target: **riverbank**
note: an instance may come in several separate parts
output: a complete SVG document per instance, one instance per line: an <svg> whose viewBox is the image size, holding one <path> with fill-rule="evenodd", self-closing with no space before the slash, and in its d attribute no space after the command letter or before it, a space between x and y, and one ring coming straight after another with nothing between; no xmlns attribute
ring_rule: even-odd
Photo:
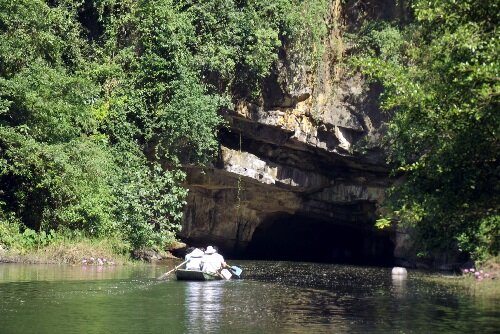
<svg viewBox="0 0 500 334"><path fill-rule="evenodd" d="M463 268L462 273L458 275L450 275L428 276L424 277L426 281L436 283L442 285L447 288L457 289L462 290L472 296L482 298L489 298L500 299L500 257L494 257L476 268Z"/></svg>
<svg viewBox="0 0 500 334"><path fill-rule="evenodd" d="M95 239L82 239L77 241L69 240L59 241L42 247L24 248L0 249L0 263L18 263L41 264L77 264L82 263L108 265L119 265L132 263L132 258L123 251L122 246L118 245L115 240Z"/></svg>
<svg viewBox="0 0 500 334"><path fill-rule="evenodd" d="M168 251L159 252L152 250L144 249L132 251L129 245L117 238L90 238L80 237L78 238L62 238L42 246L22 247L20 243L12 247L7 247L0 243L0 263L48 264L70 264L103 265L117 265L130 264L142 262L152 262L165 259L177 259Z"/></svg>
<svg viewBox="0 0 500 334"><path fill-rule="evenodd" d="M480 281L476 280L475 278L463 276L455 276L443 275L441 276L430 276L425 278L425 281L436 283L443 285L444 288L462 290L468 294L475 297L484 298L489 298L500 299L500 279L488 279Z"/></svg>
<svg viewBox="0 0 500 334"><path fill-rule="evenodd" d="M99 237L88 237L77 231L68 231L44 233L36 233L30 230L24 233L3 228L0 232L0 263L50 264L75 264L98 265L111 265L130 264L136 262L152 262L164 259L177 259L169 251L156 251L152 249L133 249L132 245L119 236ZM173 242L172 247L177 246L178 242Z"/></svg>
<svg viewBox="0 0 500 334"><path fill-rule="evenodd" d="M52 244L44 247L27 250L6 250L0 247L0 263L39 264L79 264L104 266L123 265L128 265L137 263L152 262L177 258L167 251L162 252L158 252L151 250L136 250L132 252L117 252L114 245L105 240L82 240L77 242Z"/></svg>

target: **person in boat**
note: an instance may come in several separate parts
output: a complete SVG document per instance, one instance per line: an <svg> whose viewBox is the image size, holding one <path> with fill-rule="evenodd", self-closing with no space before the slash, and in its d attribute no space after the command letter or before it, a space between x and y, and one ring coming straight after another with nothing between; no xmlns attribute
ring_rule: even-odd
<svg viewBox="0 0 500 334"><path fill-rule="evenodd" d="M195 248L192 252L188 253L185 257L186 262L187 261L186 265L186 269L189 270L201 270L202 266L202 259L204 255L204 253L201 249Z"/></svg>
<svg viewBox="0 0 500 334"><path fill-rule="evenodd" d="M222 269L227 267L226 263L223 256L218 253L216 248L212 246L208 246L202 259L202 271L207 273L214 274L218 272Z"/></svg>
<svg viewBox="0 0 500 334"><path fill-rule="evenodd" d="M188 247L186 250L184 260L185 258L185 261L189 260L192 254L192 252L196 250L197 249L204 253L205 252L205 248L203 247Z"/></svg>

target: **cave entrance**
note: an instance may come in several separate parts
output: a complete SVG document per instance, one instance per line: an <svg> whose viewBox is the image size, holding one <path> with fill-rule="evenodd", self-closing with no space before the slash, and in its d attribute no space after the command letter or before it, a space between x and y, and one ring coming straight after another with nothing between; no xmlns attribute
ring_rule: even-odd
<svg viewBox="0 0 500 334"><path fill-rule="evenodd" d="M393 264L393 255L394 247L390 233L369 228L359 228L345 223L343 224L333 221L318 220L303 216L289 216L271 219L261 224L255 231L252 239L248 245L246 257L250 259L275 260L287 260L368 265L376 265L389 266Z"/></svg>

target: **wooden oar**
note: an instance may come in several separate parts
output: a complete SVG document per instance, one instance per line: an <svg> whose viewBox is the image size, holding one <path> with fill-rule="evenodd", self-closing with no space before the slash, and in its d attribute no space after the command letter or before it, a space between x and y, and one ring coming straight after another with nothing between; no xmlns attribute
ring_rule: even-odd
<svg viewBox="0 0 500 334"><path fill-rule="evenodd" d="M166 279L169 274L175 271L181 267L183 265L189 261L190 260L187 260L183 262L177 266L173 269L163 274L159 277L156 279L161 280Z"/></svg>

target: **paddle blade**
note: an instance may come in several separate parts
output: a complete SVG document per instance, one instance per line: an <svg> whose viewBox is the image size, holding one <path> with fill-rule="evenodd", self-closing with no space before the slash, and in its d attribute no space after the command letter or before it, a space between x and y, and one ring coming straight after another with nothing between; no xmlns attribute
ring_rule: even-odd
<svg viewBox="0 0 500 334"><path fill-rule="evenodd" d="M222 269L224 270L221 270L220 274L224 279L228 280L232 277L232 273L228 270L226 269Z"/></svg>
<svg viewBox="0 0 500 334"><path fill-rule="evenodd" d="M232 274L238 278L239 278L242 272L242 269L236 266L232 266L228 269L230 270Z"/></svg>

